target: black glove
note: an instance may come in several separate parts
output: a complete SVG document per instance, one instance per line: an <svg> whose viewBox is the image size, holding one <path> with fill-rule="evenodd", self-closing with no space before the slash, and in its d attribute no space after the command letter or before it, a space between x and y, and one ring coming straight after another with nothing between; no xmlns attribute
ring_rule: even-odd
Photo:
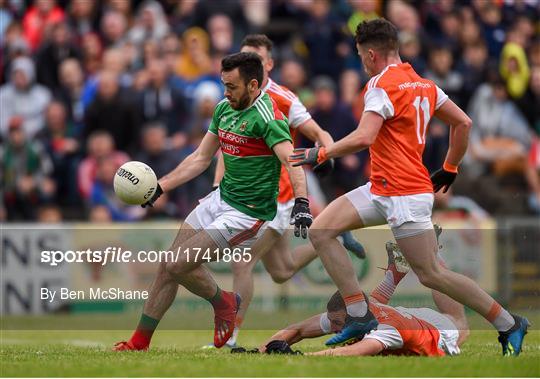
<svg viewBox="0 0 540 379"><path fill-rule="evenodd" d="M161 187L158 182L156 190L150 199L145 202L146 203L141 204L141 207L145 208L148 207L153 207L153 205L158 198L163 194L163 191Z"/></svg>
<svg viewBox="0 0 540 379"><path fill-rule="evenodd" d="M332 158L314 166L313 171L317 176L318 178L322 178L326 177L331 174L334 168L334 159Z"/></svg>
<svg viewBox="0 0 540 379"><path fill-rule="evenodd" d="M300 350L293 351L287 342L283 340L273 340L267 344L266 347L266 353L269 354L280 354L299 355L303 355L303 354Z"/></svg>
<svg viewBox="0 0 540 379"><path fill-rule="evenodd" d="M312 148L297 148L293 150L293 154L287 159L291 163L293 167L304 165L310 165L313 167L324 162L327 159L326 154L326 147L314 147Z"/></svg>
<svg viewBox="0 0 540 379"><path fill-rule="evenodd" d="M313 221L313 217L311 214L309 206L309 200L306 198L296 198L295 203L293 207L291 215L290 224L295 226L294 231L294 235L299 238L301 233L302 238L306 239L307 237L308 228L310 227Z"/></svg>
<svg viewBox="0 0 540 379"><path fill-rule="evenodd" d="M450 172L445 170L442 168L433 173L431 176L431 180L433 184L433 189L435 193L442 189L445 194L454 181L457 175L457 173Z"/></svg>

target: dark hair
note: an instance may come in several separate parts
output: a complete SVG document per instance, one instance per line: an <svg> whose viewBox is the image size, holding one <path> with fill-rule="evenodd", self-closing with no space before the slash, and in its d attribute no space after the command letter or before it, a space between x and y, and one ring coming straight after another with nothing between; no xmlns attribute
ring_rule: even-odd
<svg viewBox="0 0 540 379"><path fill-rule="evenodd" d="M221 72L228 72L238 68L241 77L244 81L245 84L249 83L252 79L256 79L258 83L258 87L260 88L263 78L263 68L261 60L258 54L245 52L241 52L226 56L221 63Z"/></svg>
<svg viewBox="0 0 540 379"><path fill-rule="evenodd" d="M356 43L361 46L368 46L374 49L386 52L397 52L399 48L398 33L396 27L390 22L383 18L362 22L356 27L355 39Z"/></svg>
<svg viewBox="0 0 540 379"><path fill-rule="evenodd" d="M270 54L272 51L273 46L273 42L264 34L248 34L243 40L241 44L241 48L245 46L256 47L265 47Z"/></svg>
<svg viewBox="0 0 540 379"><path fill-rule="evenodd" d="M339 291L336 291L331 297L328 302L327 305L327 311L330 312L334 312L342 310L344 310L346 307L345 303Z"/></svg>

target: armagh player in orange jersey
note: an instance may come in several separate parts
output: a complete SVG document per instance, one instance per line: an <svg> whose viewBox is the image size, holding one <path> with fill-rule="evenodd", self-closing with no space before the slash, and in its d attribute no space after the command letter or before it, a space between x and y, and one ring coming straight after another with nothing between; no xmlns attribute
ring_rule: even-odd
<svg viewBox="0 0 540 379"><path fill-rule="evenodd" d="M401 62L396 28L383 18L358 24L355 37L358 52L366 72L370 77L364 97L364 111L357 129L346 137L330 146L296 150L289 160L297 165L307 164L314 165L327 160L369 148L372 167L370 182L333 201L315 220L310 231L310 237L327 271L336 284L346 304L347 315L345 328L331 341L337 344L354 337L361 337L377 326L377 320L369 309L348 256L335 237L344 231L388 223L405 258L424 285L443 294L473 309L487 319L498 331L504 355L518 355L529 324L525 318L510 314L472 280L443 267L436 258L437 246L431 218L434 191L447 190L456 177L459 165L467 149L471 119L431 81L420 77L409 64ZM435 116L450 126L450 142L444 165L430 177L422 162L427 127L431 116Z"/></svg>
<svg viewBox="0 0 540 379"><path fill-rule="evenodd" d="M294 204L294 196L288 172L282 167L280 177L278 201L278 211L276 217L271 221L263 235L252 248L252 259L248 262L231 262L234 279L233 286L243 299L238 313L235 332L232 338L226 344L232 348L235 344L239 329L253 295L253 270L255 265L260 259L275 282L282 283L289 279L297 272L318 256L311 244L299 246L292 252L288 249L289 239L287 234L290 224L291 209ZM277 84L269 76L274 64L272 57L273 42L265 35L259 34L253 34L245 37L241 45L241 52L253 52L260 56L263 64L264 74L261 88L275 101L280 111L287 117L291 135L294 142L297 131L312 141L317 143L321 146L326 146L334 142L332 137L317 124L295 94L285 87ZM344 243L347 248L362 259L363 248L348 231L343 237ZM223 162L220 156L215 176L215 186L219 184L224 172ZM332 168L328 162L323 169L327 170Z"/></svg>
<svg viewBox="0 0 540 379"><path fill-rule="evenodd" d="M434 356L455 355L460 353L460 347L469 335L468 324L461 305L448 308L446 312L441 313L429 308L409 308L388 306L388 303L401 279L405 277L408 271L407 263L393 243L387 243L388 263L385 278L371 293L369 307L380 324L360 341L345 346L308 354L312 355L346 355L361 356L382 354L387 355L407 355ZM333 333L339 333L344 326L346 315L346 305L338 291L329 299L326 312L289 326L273 335L264 345L259 348L259 352L281 353L292 352L289 346L307 338L314 338ZM433 296L435 303L441 308L440 297ZM387 280L390 276L393 280L389 287Z"/></svg>

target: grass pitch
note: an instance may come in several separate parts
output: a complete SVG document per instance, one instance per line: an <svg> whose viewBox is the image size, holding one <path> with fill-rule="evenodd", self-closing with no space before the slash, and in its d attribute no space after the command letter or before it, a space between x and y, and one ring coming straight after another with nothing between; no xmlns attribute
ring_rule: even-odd
<svg viewBox="0 0 540 379"><path fill-rule="evenodd" d="M540 331L532 329L527 336L524 352L517 358L505 358L500 355L500 347L496 339L496 332L488 330L474 330L468 342L462 347L462 356L437 358L415 357L331 357L279 356L231 354L228 349L214 350L200 350L201 346L212 339L211 331L201 330L175 331L157 329L150 352L134 352L116 353L109 350L116 341L129 338L131 331L105 330L57 330L53 331L33 330L1 330L0 375L4 377L75 377L113 377L117 376L126 377L206 377L210 376L229 377L294 377L307 376L311 377L400 376L418 377L429 376L529 377L540 376ZM243 330L240 335L239 344L248 347L256 347L272 334L274 330ZM315 351L323 348L324 338L302 341L295 346L303 351ZM538 326L540 316L530 320Z"/></svg>

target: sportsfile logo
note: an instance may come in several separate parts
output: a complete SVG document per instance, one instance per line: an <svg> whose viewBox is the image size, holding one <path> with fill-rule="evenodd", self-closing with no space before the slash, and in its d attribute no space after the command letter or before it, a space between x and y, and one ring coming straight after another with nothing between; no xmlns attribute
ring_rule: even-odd
<svg viewBox="0 0 540 379"><path fill-rule="evenodd" d="M136 185L138 184L140 180L132 173L122 168L119 168L116 175L120 177L125 178L129 181L134 185Z"/></svg>

